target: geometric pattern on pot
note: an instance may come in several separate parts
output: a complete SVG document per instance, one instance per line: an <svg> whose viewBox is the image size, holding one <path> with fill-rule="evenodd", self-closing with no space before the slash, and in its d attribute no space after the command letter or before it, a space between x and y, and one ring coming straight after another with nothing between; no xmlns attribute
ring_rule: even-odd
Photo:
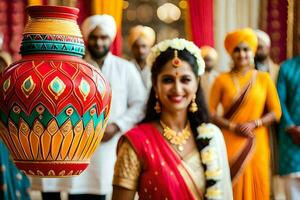
<svg viewBox="0 0 300 200"><path fill-rule="evenodd" d="M87 166L92 155L98 146L103 136L109 115L111 96L110 88L98 69L86 63L78 57L72 57L60 55L55 57L50 61L44 57L36 56L33 61L24 59L5 70L0 81L0 121L0 135L10 151L14 160L16 165L28 175L53 177L60 176L71 176L80 174ZM31 55L30 59L35 56Z"/></svg>
<svg viewBox="0 0 300 200"><path fill-rule="evenodd" d="M21 47L21 54L23 55L27 55L41 53L46 53L63 54L81 57L83 57L84 53L84 44L82 43L78 43L63 41L58 41L38 40L40 41L34 40L30 40L32 41L23 41Z"/></svg>
<svg viewBox="0 0 300 200"><path fill-rule="evenodd" d="M56 116L51 115L47 108L40 104L33 111L28 117L25 112L21 110L19 106L15 104L7 119L2 113L0 124L0 132L1 136L7 145L15 161L77 161L88 162L93 153L97 147L103 136L104 131L104 127L107 122L104 117L105 116L104 112L98 114L94 105L82 116L80 116L75 108L71 105L67 107L60 113ZM8 130L4 124L3 121L8 121Z"/></svg>
<svg viewBox="0 0 300 200"><path fill-rule="evenodd" d="M79 57L78 60L64 56L66 57L60 55L60 57L51 61L44 60L40 57L33 60L22 60L6 70L0 81L0 87L2 87L0 94L0 110L8 115L9 109L15 103L21 107L19 108L29 115L31 110L38 105L41 104L45 106L54 117L59 113L69 104L73 105L81 116L89 109L96 104L97 114L103 111L100 109L109 108L108 104L110 103L111 95L108 83L104 79L99 70L83 61ZM108 114L108 110L104 113Z"/></svg>
<svg viewBox="0 0 300 200"><path fill-rule="evenodd" d="M68 35L50 34L27 34L23 35L22 43L29 43L33 41L37 42L41 41L41 42L45 41L50 42L56 42L69 43L80 44L84 45L84 42L82 38L81 37L77 37Z"/></svg>

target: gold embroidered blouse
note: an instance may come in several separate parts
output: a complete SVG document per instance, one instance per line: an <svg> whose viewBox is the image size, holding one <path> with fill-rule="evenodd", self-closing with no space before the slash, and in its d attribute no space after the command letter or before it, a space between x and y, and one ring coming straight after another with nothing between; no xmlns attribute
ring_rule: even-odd
<svg viewBox="0 0 300 200"><path fill-rule="evenodd" d="M113 185L125 188L131 190L137 190L138 182L142 167L140 162L136 153L131 145L127 139L122 144L119 150L118 155L117 161L116 161L113 181ZM195 150L189 154L183 159L183 163L185 167L188 171L193 179L197 187L203 192L205 188L205 182L204 171L203 167L201 163L199 151Z"/></svg>

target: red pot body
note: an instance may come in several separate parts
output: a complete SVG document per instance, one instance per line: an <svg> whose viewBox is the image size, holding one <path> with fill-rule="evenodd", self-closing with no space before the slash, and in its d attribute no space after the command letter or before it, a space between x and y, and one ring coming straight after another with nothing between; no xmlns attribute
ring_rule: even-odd
<svg viewBox="0 0 300 200"><path fill-rule="evenodd" d="M85 62L82 58L84 51L84 45L79 28L76 22L78 9L66 7L42 6L34 6L27 9L30 19L24 31L21 49L22 59L12 64L1 73L0 90L0 133L2 139L7 146L17 166L28 175L48 177L55 177L79 175L87 166L93 153L102 139L109 115L111 98L111 91L108 83L99 70Z"/></svg>

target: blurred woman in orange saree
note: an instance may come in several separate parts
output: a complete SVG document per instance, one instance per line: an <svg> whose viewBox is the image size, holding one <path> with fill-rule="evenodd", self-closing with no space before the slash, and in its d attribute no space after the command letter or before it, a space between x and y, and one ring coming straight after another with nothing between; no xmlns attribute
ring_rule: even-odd
<svg viewBox="0 0 300 200"><path fill-rule="evenodd" d="M221 74L216 80L211 91L210 102L210 109L213 120L222 130L226 144L232 182L234 199L239 200L266 200L270 198L270 154L268 130L267 126L273 122L280 119L281 113L281 109L276 89L268 73L256 71L252 65L253 61L253 57L257 47L257 39L255 34L250 28L237 30L227 35L225 41L225 48L232 58L234 66L230 72ZM219 102L222 105L224 112L223 116L217 116L216 111Z"/></svg>

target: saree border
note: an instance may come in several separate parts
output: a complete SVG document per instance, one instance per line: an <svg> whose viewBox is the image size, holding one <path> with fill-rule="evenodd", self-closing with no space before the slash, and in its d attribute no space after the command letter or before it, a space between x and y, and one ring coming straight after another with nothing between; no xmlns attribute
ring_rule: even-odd
<svg viewBox="0 0 300 200"><path fill-rule="evenodd" d="M249 139L248 140L248 145L247 143L243 149L242 149L240 154L237 157L232 163L232 166L230 163L230 170L232 185L234 185L240 176L242 172L243 171L244 171L246 163L247 163L254 153L254 149L256 145L256 141L255 138L251 138ZM234 171L234 172L231 171L235 170ZM234 173L233 175L231 174ZM237 165L239 166L236 166Z"/></svg>
<svg viewBox="0 0 300 200"><path fill-rule="evenodd" d="M202 200L201 196L203 196L203 198L205 198L202 193L202 192L198 190L195 184L193 179L188 171L188 170L184 165L184 163L182 163L178 165L177 168L179 172L183 178L184 181L188 187L188 190L189 188L192 195L193 195L195 199L200 200Z"/></svg>
<svg viewBox="0 0 300 200"><path fill-rule="evenodd" d="M243 88L234 98L232 103L227 111L225 112L224 113L223 117L227 119L231 119L234 118L235 113L238 107L242 105L242 104L245 100L246 95L248 94L252 86L254 81L256 81L257 76L257 72L258 71L254 70L251 79L246 84ZM229 76L231 76L230 74Z"/></svg>
<svg viewBox="0 0 300 200"><path fill-rule="evenodd" d="M244 169L246 164L252 156L254 152L255 144L255 137L251 137L253 138L247 138L247 142L246 143L232 160L233 161L229 161L232 185L234 185ZM251 89L251 88L256 80L257 76L257 72L258 71L254 70L251 78L242 91L239 92L234 99L234 100L230 107L223 116L231 121L236 115L236 111L246 100L246 98Z"/></svg>
<svg viewBox="0 0 300 200"><path fill-rule="evenodd" d="M204 194L199 190L197 188L192 177L188 171L188 170L184 165L183 159L181 157L168 141L165 140L159 128L153 124L152 123L153 128L157 131L157 133L165 143L168 148L170 149L173 154L173 156L177 157L178 161L179 159L180 161L177 167L178 170L183 179L183 180L187 186L187 187L194 198L198 200L202 200L201 195L205 200ZM200 152L199 155L200 157Z"/></svg>
<svg viewBox="0 0 300 200"><path fill-rule="evenodd" d="M183 159L172 146L169 142L164 139L164 137L160 131L160 130L158 127L154 126L154 127L159 134L162 138L166 144L166 145L171 151L175 157L180 160L180 162L177 167L178 170L183 179L183 180L187 186L187 187L192 195L195 199L200 200L205 199L204 195L201 190L197 189L197 187L187 167L185 167L185 163L184 163ZM200 153L199 151L199 155L200 157ZM200 197L202 196L203 198Z"/></svg>

